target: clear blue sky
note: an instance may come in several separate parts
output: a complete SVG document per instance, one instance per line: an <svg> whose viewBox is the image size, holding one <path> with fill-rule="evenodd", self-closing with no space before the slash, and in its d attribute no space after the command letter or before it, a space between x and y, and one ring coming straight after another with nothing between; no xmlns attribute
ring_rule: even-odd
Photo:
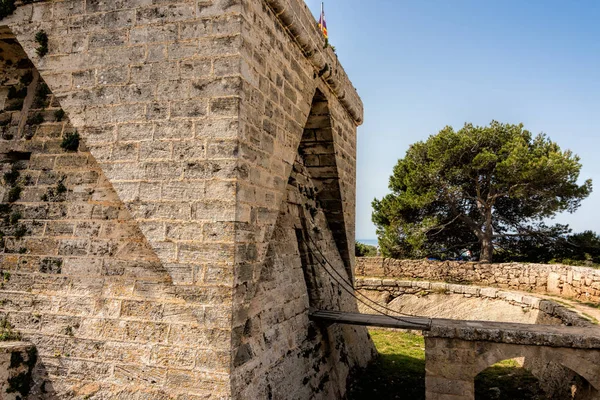
<svg viewBox="0 0 600 400"><path fill-rule="evenodd" d="M466 121L483 126L493 120L510 123L524 122L526 128L535 133L545 132L563 148L571 149L580 156L583 165L581 178L592 178L597 188L576 213L558 216L558 221L570 224L574 231L590 229L600 232L600 168L600 1L515 1L458 0L454 1L354 0L326 0L325 7L330 41L363 100L365 108L365 123L358 129L357 202L356 238L375 239L375 229L371 221L371 201L386 194L389 176L398 159L404 156L409 144L425 139L447 125L460 128ZM320 1L305 0L317 18L320 11Z"/></svg>

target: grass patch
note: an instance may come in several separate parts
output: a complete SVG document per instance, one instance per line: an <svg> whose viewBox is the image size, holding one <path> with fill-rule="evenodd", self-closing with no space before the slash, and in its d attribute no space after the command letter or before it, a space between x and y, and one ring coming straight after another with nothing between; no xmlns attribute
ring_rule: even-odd
<svg viewBox="0 0 600 400"><path fill-rule="evenodd" d="M539 386L538 379L533 376L529 371L523 368L514 360L505 360L490 367L480 373L475 379L475 400L490 400L494 399L503 400L538 400L546 399L545 393Z"/></svg>
<svg viewBox="0 0 600 400"><path fill-rule="evenodd" d="M0 321L0 342L5 341L16 341L21 340L21 335L17 332L14 331L12 326L5 317L1 320Z"/></svg>
<svg viewBox="0 0 600 400"><path fill-rule="evenodd" d="M400 399L425 400L425 361L424 340L422 336L401 331L393 331L370 329L369 332L379 355L363 373L358 376L348 389L348 400L377 400ZM521 400L543 399L543 392L539 387L537 379L528 371L520 366L516 360L505 360L487 368L475 378L476 400L500 399Z"/></svg>
<svg viewBox="0 0 600 400"><path fill-rule="evenodd" d="M598 309L600 309L600 304L598 303L588 302L584 302L581 304Z"/></svg>
<svg viewBox="0 0 600 400"><path fill-rule="evenodd" d="M589 322L594 323L592 324L598 325L599 323L599 321L593 316L585 312L581 312L581 315L585 318L589 320Z"/></svg>
<svg viewBox="0 0 600 400"><path fill-rule="evenodd" d="M425 398L425 364L424 337L400 331L368 330L379 354L378 358L357 378L348 391L348 400L360 400L375 399L379 400L390 399L406 399L417 400Z"/></svg>

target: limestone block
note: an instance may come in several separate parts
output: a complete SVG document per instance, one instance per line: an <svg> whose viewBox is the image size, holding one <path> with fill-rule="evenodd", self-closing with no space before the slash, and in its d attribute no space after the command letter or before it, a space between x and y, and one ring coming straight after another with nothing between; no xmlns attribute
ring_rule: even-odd
<svg viewBox="0 0 600 400"><path fill-rule="evenodd" d="M560 286L561 282L561 278L559 273L554 272L550 272L548 276L547 286L546 291L547 289L548 293L555 294L560 294L561 292Z"/></svg>
<svg viewBox="0 0 600 400"><path fill-rule="evenodd" d="M447 291L448 289L448 285L447 283L439 282L431 282L431 290L434 291Z"/></svg>
<svg viewBox="0 0 600 400"><path fill-rule="evenodd" d="M423 289L430 289L432 284L433 283L426 281L414 281L413 283L415 287Z"/></svg>
<svg viewBox="0 0 600 400"><path fill-rule="evenodd" d="M481 289L479 287L475 286L463 285L463 286L462 290L464 294L474 295L475 296L479 296L480 292Z"/></svg>
<svg viewBox="0 0 600 400"><path fill-rule="evenodd" d="M464 285L452 284L448 284L447 288L450 292L460 294L464 293L465 286Z"/></svg>
<svg viewBox="0 0 600 400"><path fill-rule="evenodd" d="M542 300L538 298L531 296L523 296L522 298L522 302L527 305L532 306L530 307L538 309L540 308L540 304Z"/></svg>
<svg viewBox="0 0 600 400"><path fill-rule="evenodd" d="M363 278L362 281L362 285L368 287L376 287L381 286L383 282L381 279L373 278Z"/></svg>
<svg viewBox="0 0 600 400"><path fill-rule="evenodd" d="M486 287L487 288L481 288L480 292L482 297L483 296L486 297L495 298L497 297L498 289Z"/></svg>

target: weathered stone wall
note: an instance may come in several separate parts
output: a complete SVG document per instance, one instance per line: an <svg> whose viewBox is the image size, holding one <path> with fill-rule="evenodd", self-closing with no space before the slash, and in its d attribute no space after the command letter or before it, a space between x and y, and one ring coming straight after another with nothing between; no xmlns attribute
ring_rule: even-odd
<svg viewBox="0 0 600 400"><path fill-rule="evenodd" d="M368 276L423 279L456 283L474 283L479 285L559 295L568 298L574 298L585 301L600 301L600 270L591 268L553 264L501 263L494 264L473 262L452 261L400 260L375 257L356 258L356 275Z"/></svg>
<svg viewBox="0 0 600 400"><path fill-rule="evenodd" d="M33 385L32 373L37 361L37 355L35 347L32 344L24 342L0 342L0 399L7 400L16 400L28 398Z"/></svg>
<svg viewBox="0 0 600 400"><path fill-rule="evenodd" d="M2 144L3 200L1 213L3 241L0 267L4 273L0 296L0 313L38 348L41 361L36 384L44 388L49 395L73 396L84 390L87 394L108 393L112 396L149 396L153 393L227 393L229 321L225 312L228 296L219 286L221 276L202 263L184 268L161 262L83 141L73 150L62 149L63 138L76 131L67 117L57 118L60 106L55 96L48 91L16 41L6 33L0 44L4 58L1 70L3 81ZM137 203L147 196L180 191L177 182L159 187L136 188L129 198ZM124 141L108 151L113 157L138 160L138 145ZM156 230L168 240L180 239L189 233L175 226L155 221ZM215 229L214 223L194 223L202 226L207 234ZM10 198L13 188L20 188L19 198ZM143 218L156 220L161 218L147 212Z"/></svg>
<svg viewBox="0 0 600 400"><path fill-rule="evenodd" d="M3 172L18 175L12 182L4 181L4 250L0 267L6 272L0 312L41 351L37 383L57 398L223 398L297 392L302 397L311 390L316 398L342 397L350 369L367 363L373 350L364 328L324 328L308 322L309 305L355 310L356 303L322 273L315 273L298 238L311 235L336 270L352 282L351 244L354 240L355 126L362 121L362 104L331 49L327 48L307 7L299 0L118 1L53 0L19 5L14 14L1 21L3 43L20 55L2 70L17 74L2 83L6 96L11 85L16 87L1 115L5 132L0 148ZM64 136L75 131L82 135L79 149L66 150L60 147ZM34 37L43 30L49 38L48 54L40 57ZM295 162L305 179L304 191L290 179ZM34 95L43 80L48 88L40 105ZM34 76L25 91L19 81L28 71ZM15 185L22 188L19 198L13 198ZM55 113L62 108L67 114L59 120Z"/></svg>
<svg viewBox="0 0 600 400"><path fill-rule="evenodd" d="M364 328L320 327L308 322L308 307L356 310L356 305L344 290L320 269L311 253L321 250L334 269L351 283L353 258L349 244L354 242L356 122L351 110L363 110L353 87L336 87L347 94L337 97L329 77L343 72L330 48L326 48L310 12L302 1L243 1L241 58L244 96L240 108L240 150L242 165L254 165L239 182L238 215L246 230L238 245L236 262L240 271L234 296L234 360L233 391L243 391L243 398L308 398L337 398L344 395L347 375L353 367L364 366L373 352ZM320 57L330 68L316 67L314 57ZM308 38L313 44L311 50L299 43Z"/></svg>
<svg viewBox="0 0 600 400"><path fill-rule="evenodd" d="M433 294L457 294L471 298L494 299L501 300L528 309L538 310L544 313L542 317L538 316L538 323L543 324L560 323L570 326L591 327L595 326L592 322L575 312L554 301L539 298L534 295L529 295L488 287L482 287L471 285L451 284L442 282L412 281L406 280L357 277L355 283L356 290L381 305L386 306L396 298L407 294L411 295L426 296ZM482 315L480 320L486 320L486 316ZM363 310L368 313L374 311L368 310Z"/></svg>
<svg viewBox="0 0 600 400"><path fill-rule="evenodd" d="M312 180L301 156L298 156L288 183L286 202L280 212L268 253L248 309L248 315L241 334L241 344L234 360L234 392L240 392L243 399L284 398L298 399L311 398L343 398L346 388L346 382L353 368L364 367L372 355L373 350L365 328L339 325L322 326L308 320L308 308L357 311L356 302L337 281L327 274L325 268L332 274L336 273L350 280L323 210L316 207L317 200L310 194L316 192ZM325 259L331 264L325 267L319 261Z"/></svg>

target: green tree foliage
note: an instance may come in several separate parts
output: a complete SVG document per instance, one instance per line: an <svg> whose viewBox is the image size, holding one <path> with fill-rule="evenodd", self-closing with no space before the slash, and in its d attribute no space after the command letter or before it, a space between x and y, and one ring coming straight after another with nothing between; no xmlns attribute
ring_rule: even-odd
<svg viewBox="0 0 600 400"><path fill-rule="evenodd" d="M358 257L372 257L377 256L377 248L374 246L363 244L359 242L355 242L355 256Z"/></svg>
<svg viewBox="0 0 600 400"><path fill-rule="evenodd" d="M600 237L594 231L586 231L568 236L565 244L559 248L555 255L554 260L560 262L580 265L587 263L600 264Z"/></svg>
<svg viewBox="0 0 600 400"><path fill-rule="evenodd" d="M522 237L502 237L495 243L496 249L495 260L500 261L517 261L543 263L552 262L573 265L600 265L600 237L594 231L586 231L570 235L570 229L564 225L556 225L543 234L532 233L531 235Z"/></svg>
<svg viewBox="0 0 600 400"><path fill-rule="evenodd" d="M389 182L390 194L373 202L373 220L378 229L379 242L383 255L395 257L419 257L470 248L484 261L491 262L495 244L502 238L524 238L553 233L558 228L545 226L542 221L562 211L573 212L592 191L591 179L580 186L577 182L581 166L579 158L568 150L562 150L544 134L534 136L520 125L504 124L494 121L488 126L481 127L468 124L458 131L448 126L425 141L411 145L404 158L398 161Z"/></svg>
<svg viewBox="0 0 600 400"><path fill-rule="evenodd" d="M567 225L557 225L549 227L545 227L536 231L530 230L528 235L518 236L507 236L496 238L494 242L495 248L494 259L499 262L509 262L514 261L540 263L547 263L554 260L562 259L571 247L569 240L571 236L569 236L570 230Z"/></svg>

